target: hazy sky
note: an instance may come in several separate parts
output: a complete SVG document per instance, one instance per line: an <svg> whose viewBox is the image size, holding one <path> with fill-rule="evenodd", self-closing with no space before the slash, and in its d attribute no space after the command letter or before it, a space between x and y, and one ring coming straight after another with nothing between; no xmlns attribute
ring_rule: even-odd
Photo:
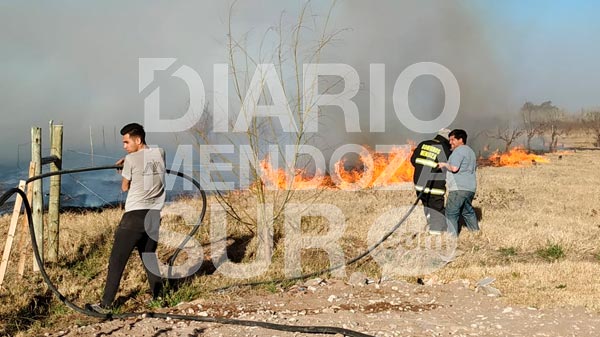
<svg viewBox="0 0 600 337"><path fill-rule="evenodd" d="M70 1L35 2L31 1L0 1L0 100L0 158L5 162L15 161L17 145L30 141L29 130L32 125L42 126L46 138L49 119L65 123L65 148L89 149L89 126L93 125L95 144L102 144L101 132L104 125L107 144L113 147L113 130L131 121L143 122L143 97L138 91L138 58L172 57L198 71L210 92L213 64L227 61L226 38L229 1L104 1L100 2ZM409 1L389 0L374 1L344 0L336 4L330 26L344 30L326 54L327 61L350 64L358 70L362 80L368 82L369 63L386 63L386 84L390 92L396 78L404 68L415 62L432 61L444 64L456 75L463 92L460 120L465 123L481 112L487 116L516 110L527 100L535 102L551 100L557 105L573 111L582 107L599 106L600 66L597 61L600 47L600 4L594 1L493 0L485 1ZM287 23L291 23L304 1L240 0L234 12L235 31L258 35L277 23L281 13L285 11ZM164 87L163 112L175 118L187 108L187 90L179 82ZM439 85L424 80L417 83L416 103L425 109L439 109ZM326 15L330 1L312 1L311 14ZM157 142L175 139L174 135L155 135L153 139ZM249 44L261 40L251 36ZM385 106L392 105L389 97Z"/></svg>
<svg viewBox="0 0 600 337"><path fill-rule="evenodd" d="M600 87L600 64L597 56L600 49L600 20L596 17L600 10L600 3L592 0L577 0L573 1L561 0L546 1L542 0L505 0L501 1L464 1L482 23L482 28L501 66L511 81L511 96L518 104L526 100L536 101L551 100L561 107L575 111L581 108L600 105L600 98L597 94Z"/></svg>

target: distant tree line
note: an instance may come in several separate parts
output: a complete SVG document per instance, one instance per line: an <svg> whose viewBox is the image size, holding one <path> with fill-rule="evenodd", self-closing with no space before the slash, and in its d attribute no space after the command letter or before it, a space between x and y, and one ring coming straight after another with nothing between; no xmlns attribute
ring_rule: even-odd
<svg viewBox="0 0 600 337"><path fill-rule="evenodd" d="M542 137L543 147L548 149L549 152L556 152L560 139L572 132L583 132L594 137L593 145L600 148L600 108L584 109L578 114L569 114L564 110L552 104L551 100L537 104L528 101L520 108L518 115L500 122L494 130L488 131L487 135L492 138L499 140L504 144L504 150L509 151L518 141L522 136L525 138L524 145L528 151L532 151L532 141L536 136ZM548 144L545 140L549 140Z"/></svg>

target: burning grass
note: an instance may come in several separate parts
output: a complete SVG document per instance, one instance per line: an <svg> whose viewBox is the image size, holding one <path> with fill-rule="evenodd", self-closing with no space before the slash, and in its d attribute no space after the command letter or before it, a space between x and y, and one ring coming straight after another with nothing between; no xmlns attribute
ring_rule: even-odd
<svg viewBox="0 0 600 337"><path fill-rule="evenodd" d="M334 164L334 171L332 175L317 171L313 175L302 169L295 169L292 174L281 168L274 168L267 157L261 161L262 180L267 186L279 189L307 190L316 188L327 189L353 190L371 188L386 187L403 183L412 182L414 168L410 162L410 157L414 148L414 144L403 147L393 147L388 153L377 152L365 146L363 151L359 156L356 162L350 168L346 160L342 159Z"/></svg>
<svg viewBox="0 0 600 337"><path fill-rule="evenodd" d="M282 190L287 189L295 190L332 189L351 191L361 189L372 189L403 186L401 184L412 183L414 168L409 161L416 144L411 142L409 146L392 148L390 152L385 153L375 151L366 146L354 164L350 165L344 158L334 164L334 172L328 174L318 171L312 174L302 169L295 169L287 172L282 168L276 168L271 164L269 156L262 160L260 164L262 173L261 177L264 184L268 187ZM549 157L528 152L522 147L516 147L505 153L494 152L486 158L479 158L479 166L510 167L524 167L544 163L549 163Z"/></svg>
<svg viewBox="0 0 600 337"><path fill-rule="evenodd" d="M523 147L516 147L505 153L501 153L497 151L493 153L487 158L479 161L480 165L500 167L519 167L526 166L535 165L539 163L547 163L550 161L547 157L527 152Z"/></svg>

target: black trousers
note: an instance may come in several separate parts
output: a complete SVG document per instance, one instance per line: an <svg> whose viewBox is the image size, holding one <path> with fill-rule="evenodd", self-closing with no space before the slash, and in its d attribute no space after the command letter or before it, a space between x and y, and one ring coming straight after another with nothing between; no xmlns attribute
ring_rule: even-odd
<svg viewBox="0 0 600 337"><path fill-rule="evenodd" d="M425 215L428 218L429 230L440 231L447 231L447 226L445 216L444 195L436 195L428 193L423 193L420 198L421 202L423 203ZM416 191L417 197L420 192Z"/></svg>
<svg viewBox="0 0 600 337"><path fill-rule="evenodd" d="M159 297L163 283L159 271L156 253L158 236L158 231L160 223L160 211L154 210L139 210L134 211L126 212L123 216L115 234L114 241L109 261L108 274L102 300L102 305L106 307L111 306L117 294L124 269L134 248L137 248L140 257L144 266L147 276L150 289L154 297ZM143 257L143 253L150 253L150 255Z"/></svg>

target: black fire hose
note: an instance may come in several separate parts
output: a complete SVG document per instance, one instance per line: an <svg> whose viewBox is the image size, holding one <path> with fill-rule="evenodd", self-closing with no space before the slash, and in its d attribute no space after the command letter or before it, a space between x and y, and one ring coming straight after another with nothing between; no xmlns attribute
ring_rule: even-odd
<svg viewBox="0 0 600 337"><path fill-rule="evenodd" d="M27 199L27 195L21 190L17 188L12 188L0 196L0 205L2 205L11 197L16 193L22 198L27 218L34 255L38 265L43 279L53 293L68 307L77 312L94 317L108 319L124 319L141 315L148 317L177 319L210 323L229 324L235 325L260 327L273 330L317 334L341 334L345 336L356 337L374 337L363 333L343 328L324 326L296 326L279 324L257 321L230 319L224 318L168 314L149 312L114 314L103 314L82 308L76 305L64 296L51 281L46 271L39 252L33 224L31 207ZM206 208L206 198L205 193L197 182L183 173L167 170L167 173L174 174L192 181L197 188L201 191L203 202L203 210L198 222L190 234L179 247L180 251L192 236L198 229L203 219ZM59 171L42 174L28 179L26 184L36 180L56 175L70 174L74 173L119 168L119 166L106 166L100 167L87 168ZM174 259L172 256L169 260L175 261L176 255Z"/></svg>
<svg viewBox="0 0 600 337"><path fill-rule="evenodd" d="M416 199L413 203L410 208L400 220L377 242L369 247L362 253L356 256L347 262L317 271L290 278L282 278L269 281L261 281L227 286L215 290L217 291L224 291L235 287L250 286L254 286L291 281L302 280L314 277L331 272L346 266L349 266L364 258L373 251L391 236L406 220L415 209L424 191L420 191Z"/></svg>
<svg viewBox="0 0 600 337"><path fill-rule="evenodd" d="M189 241L196 233L199 229L205 217L207 207L207 200L205 191L202 188L198 181L191 177L181 172L168 169L166 169L166 174L172 174L190 181L200 192L202 201L202 209L199 217L196 223L186 238L182 242L175 251L168 259L168 266L167 279L171 279L172 273L172 268L177 257ZM58 175L70 174L93 171L112 169L121 169L123 166L115 165L111 165L109 166L104 166L83 168L50 172L38 175L30 178L26 180L26 185L36 180Z"/></svg>

